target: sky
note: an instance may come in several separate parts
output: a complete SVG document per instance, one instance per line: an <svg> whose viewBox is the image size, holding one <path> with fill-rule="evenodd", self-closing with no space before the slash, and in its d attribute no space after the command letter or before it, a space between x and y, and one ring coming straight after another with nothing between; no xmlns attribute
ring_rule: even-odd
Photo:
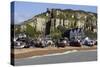
<svg viewBox="0 0 100 67"><path fill-rule="evenodd" d="M78 5L64 4L57 4L47 3L43 3L29 2L24 2L20 1L22 2L18 1L15 1L13 7L14 5L14 12L11 13L14 13L14 23L17 24L18 24L26 20L30 19L36 15L46 11L48 7L49 8L52 8L65 9L81 10L85 10L84 11L97 13L97 7L95 6L90 6L82 5Z"/></svg>

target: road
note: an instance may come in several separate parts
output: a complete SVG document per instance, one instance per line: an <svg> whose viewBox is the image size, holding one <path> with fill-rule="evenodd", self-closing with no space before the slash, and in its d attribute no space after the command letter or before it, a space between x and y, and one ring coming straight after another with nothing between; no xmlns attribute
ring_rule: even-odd
<svg viewBox="0 0 100 67"><path fill-rule="evenodd" d="M91 61L96 61L97 59L97 51L96 50L92 50L90 51L80 51L69 53L67 53L59 55L43 56L39 57L35 57L20 59L16 59L15 62L15 66L19 66L22 65L20 66L25 65L31 65L42 64L46 64L59 63L73 62L78 62Z"/></svg>

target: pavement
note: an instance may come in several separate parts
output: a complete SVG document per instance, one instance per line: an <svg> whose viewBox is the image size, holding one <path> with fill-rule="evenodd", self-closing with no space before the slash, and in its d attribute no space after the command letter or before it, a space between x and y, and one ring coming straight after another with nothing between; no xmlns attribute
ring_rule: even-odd
<svg viewBox="0 0 100 67"><path fill-rule="evenodd" d="M35 56L39 56L51 54L59 53L63 53L68 51L77 50L79 51L84 50L94 50L95 49L96 51L97 47L96 46L90 47L85 47L87 46L83 47L85 46L79 47L72 47L66 46L68 47L62 48L51 47L43 48L30 48L16 49L12 50L11 55L12 53L12 58L14 59L18 59L30 57Z"/></svg>
<svg viewBox="0 0 100 67"><path fill-rule="evenodd" d="M67 50L67 52L56 54L46 55L40 56L36 56L25 58L15 59L15 66L29 65L33 65L42 64L49 64L60 63L64 63L69 62L67 63L72 62L78 62L91 61L96 61L97 59L97 50L87 50L83 51L85 50L81 51L77 51L73 50L75 51L69 52Z"/></svg>

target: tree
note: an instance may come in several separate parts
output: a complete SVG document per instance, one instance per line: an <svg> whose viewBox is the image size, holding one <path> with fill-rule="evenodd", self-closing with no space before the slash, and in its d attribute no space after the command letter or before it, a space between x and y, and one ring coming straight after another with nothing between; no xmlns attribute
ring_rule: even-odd
<svg viewBox="0 0 100 67"><path fill-rule="evenodd" d="M15 27L14 30L15 34L17 34L21 33L21 28L19 27Z"/></svg>
<svg viewBox="0 0 100 67"><path fill-rule="evenodd" d="M55 28L53 31L52 30L50 34L53 39L57 39L61 38L61 34L62 34L59 29Z"/></svg>
<svg viewBox="0 0 100 67"><path fill-rule="evenodd" d="M35 36L36 31L35 28L28 24L26 24L26 30L25 31L26 35L30 36L31 37L35 37Z"/></svg>
<svg viewBox="0 0 100 67"><path fill-rule="evenodd" d="M61 32L64 33L66 31L66 27L62 26L63 25L58 25L57 29Z"/></svg>
<svg viewBox="0 0 100 67"><path fill-rule="evenodd" d="M42 34L41 33L41 32L36 30L36 27L32 27L31 25L27 24L26 25L26 30L25 31L26 35L33 38L33 37L37 37Z"/></svg>

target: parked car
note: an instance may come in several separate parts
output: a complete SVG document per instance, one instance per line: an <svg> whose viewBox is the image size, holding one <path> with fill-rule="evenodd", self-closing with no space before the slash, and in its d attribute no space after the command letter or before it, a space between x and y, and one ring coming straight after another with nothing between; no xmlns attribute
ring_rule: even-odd
<svg viewBox="0 0 100 67"><path fill-rule="evenodd" d="M94 46L95 42L96 41L89 39L91 38L86 37L83 41L83 45L88 46Z"/></svg>
<svg viewBox="0 0 100 67"><path fill-rule="evenodd" d="M69 45L70 46L77 47L81 47L81 43L79 39L76 39L74 38L70 40Z"/></svg>
<svg viewBox="0 0 100 67"><path fill-rule="evenodd" d="M61 39L57 40L56 44L55 42L56 46L57 47L66 47L68 45L68 41L65 39Z"/></svg>
<svg viewBox="0 0 100 67"><path fill-rule="evenodd" d="M25 43L20 41L16 41L15 43L14 41L14 48L18 48L16 49L20 48L24 48L26 44Z"/></svg>
<svg viewBox="0 0 100 67"><path fill-rule="evenodd" d="M34 41L33 42L35 47L42 48L46 47L46 41L42 39L34 39Z"/></svg>
<svg viewBox="0 0 100 67"><path fill-rule="evenodd" d="M97 40L95 40L94 45L97 45Z"/></svg>

